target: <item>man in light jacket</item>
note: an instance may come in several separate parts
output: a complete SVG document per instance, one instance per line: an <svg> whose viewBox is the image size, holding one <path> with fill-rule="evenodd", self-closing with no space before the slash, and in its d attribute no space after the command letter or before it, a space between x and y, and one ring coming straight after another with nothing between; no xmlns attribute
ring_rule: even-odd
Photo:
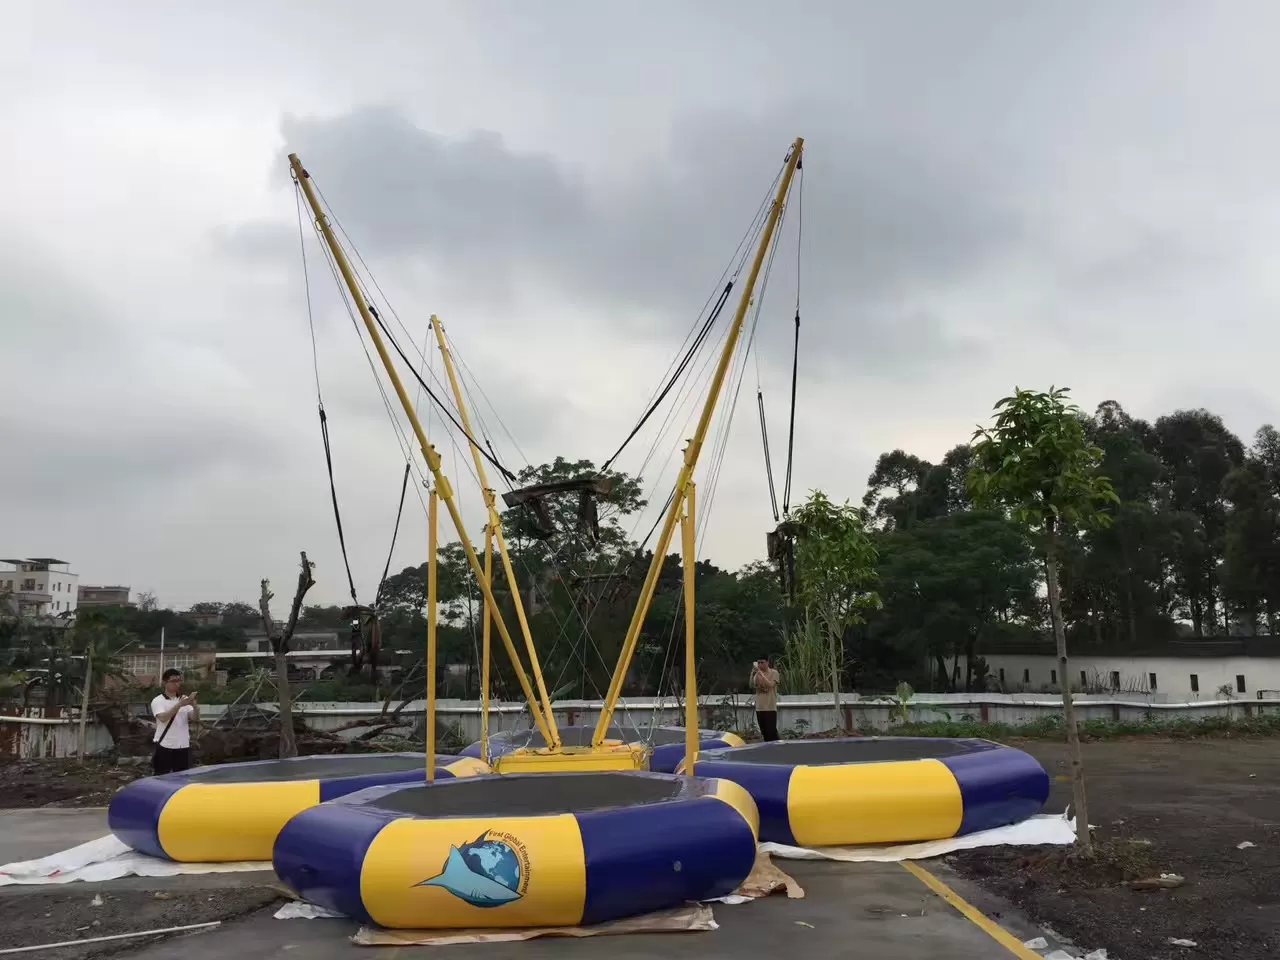
<svg viewBox="0 0 1280 960"><path fill-rule="evenodd" d="M763 657L754 663L751 676L751 683L755 691L755 705L757 722L764 741L775 741L779 739L777 720L777 687L780 679L778 671L771 666L767 657Z"/></svg>

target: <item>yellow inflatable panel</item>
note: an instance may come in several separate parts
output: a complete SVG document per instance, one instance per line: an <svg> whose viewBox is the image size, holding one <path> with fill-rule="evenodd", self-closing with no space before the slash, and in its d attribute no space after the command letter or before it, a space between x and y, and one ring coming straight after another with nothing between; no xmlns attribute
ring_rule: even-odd
<svg viewBox="0 0 1280 960"><path fill-rule="evenodd" d="M108 826L116 837L132 848L152 856L187 862L270 861L276 836L293 816L315 805L378 785L425 782L425 754L396 754L338 754L198 767L178 773L144 778L127 785L112 798L108 810ZM471 757L438 756L436 774L443 780L492 773L488 765Z"/></svg>
<svg viewBox="0 0 1280 960"><path fill-rule="evenodd" d="M963 804L959 788L947 767L938 760L929 759L906 762L794 767L788 798L789 823L798 846L826 846L901 842L904 837L920 840L952 836L958 831L963 817Z"/></svg>
<svg viewBox="0 0 1280 960"><path fill-rule="evenodd" d="M1033 816L1048 799L1049 777L1040 764L1024 752L989 741L973 739L858 737L852 738L777 741L702 752L695 764L695 774L732 780L749 792L759 812L759 839L786 845L811 847L914 842L941 839L1005 826Z"/></svg>

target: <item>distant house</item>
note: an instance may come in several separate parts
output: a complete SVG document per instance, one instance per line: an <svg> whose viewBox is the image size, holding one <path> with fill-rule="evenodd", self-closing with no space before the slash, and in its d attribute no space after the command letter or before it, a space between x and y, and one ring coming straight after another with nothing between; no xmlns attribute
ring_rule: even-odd
<svg viewBox="0 0 1280 960"><path fill-rule="evenodd" d="M192 679L211 674L215 667L216 650L210 647L193 648L173 646L164 649L149 646L131 648L121 656L123 668L135 681L145 686L157 684L164 670L174 668L192 675Z"/></svg>
<svg viewBox="0 0 1280 960"><path fill-rule="evenodd" d="M223 622L224 616L222 612L199 612L187 611L179 614L182 618L188 622L198 626L221 626Z"/></svg>
<svg viewBox="0 0 1280 960"><path fill-rule="evenodd" d="M1069 677L1060 677L1058 660L1050 649L983 653L989 686L1004 692L1060 691L1064 680L1076 691L1094 693L1127 693L1182 700L1267 697L1280 695L1280 637L1263 636L1243 638L1214 638L1190 641L1176 641L1151 652L1103 655L1086 652L1071 655L1068 663ZM963 656L959 665L959 675L964 676Z"/></svg>
<svg viewBox="0 0 1280 960"><path fill-rule="evenodd" d="M72 573L67 562L54 558L22 558L18 559L0 559L0 563L14 569L0 569L0 595L4 596L13 614L22 617L48 617L69 619L76 609L78 602L78 574Z"/></svg>
<svg viewBox="0 0 1280 960"><path fill-rule="evenodd" d="M129 586L114 585L110 586L102 586L80 585L78 589L78 603L80 607L105 606L121 606L132 607L136 605L130 599L131 590Z"/></svg>

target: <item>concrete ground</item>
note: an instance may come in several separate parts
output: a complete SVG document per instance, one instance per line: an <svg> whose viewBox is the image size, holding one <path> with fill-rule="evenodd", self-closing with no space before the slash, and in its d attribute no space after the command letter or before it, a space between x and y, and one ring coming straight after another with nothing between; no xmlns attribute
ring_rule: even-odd
<svg viewBox="0 0 1280 960"><path fill-rule="evenodd" d="M105 808L35 808L31 809L0 809L0 864L35 859L107 835Z"/></svg>
<svg viewBox="0 0 1280 960"><path fill-rule="evenodd" d="M784 866L806 889L806 898L796 901L777 896L736 906L714 906L720 929L716 932L574 939L549 938L524 942L450 946L449 955L480 960L651 960L657 956L669 960L740 960L744 957L835 957L853 954L885 960L988 960L1012 955L897 864L846 864L790 861ZM344 960L369 956L370 949L347 942L357 925L337 920L274 920L269 911L182 941L180 952L172 941L125 955L134 960L159 960L181 954L185 960L267 960L305 956L310 960Z"/></svg>
<svg viewBox="0 0 1280 960"><path fill-rule="evenodd" d="M559 939L449 947L450 956L483 960L561 960L639 960L647 958L715 960L751 956L785 958L800 950L813 957L862 956L886 960L996 960L1001 957L1025 956L1000 945L979 924L967 918L899 864L853 864L787 860L779 864L805 888L806 898L793 901L779 895L737 906L715 905L714 912L721 929L706 933ZM340 960L370 956L371 948L354 946L348 941L357 925L339 920L275 920L269 908L226 923L214 931L113 953L134 960L166 960L180 954L187 960L267 960L304 955L310 960ZM105 834L104 811L38 809L0 812L0 863L41 856ZM206 885L210 891L234 883L262 882L256 874L221 875L161 879L133 878L102 884L70 884L78 891L140 889L171 890ZM929 868L989 916L998 910L1019 941L1039 932L1005 913L1005 906L982 901L982 893L956 880L938 864ZM0 887L0 897L21 911L20 899L51 887ZM41 954L60 960L61 950Z"/></svg>

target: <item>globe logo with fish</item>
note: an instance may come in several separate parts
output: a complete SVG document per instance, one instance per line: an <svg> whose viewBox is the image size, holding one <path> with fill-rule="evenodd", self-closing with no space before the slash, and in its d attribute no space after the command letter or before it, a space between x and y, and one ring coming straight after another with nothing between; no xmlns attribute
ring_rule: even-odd
<svg viewBox="0 0 1280 960"><path fill-rule="evenodd" d="M472 906L483 908L497 907L521 899L528 885L528 853L518 839L508 834L485 831L475 841L452 847L439 874L421 882L419 886L439 887Z"/></svg>

